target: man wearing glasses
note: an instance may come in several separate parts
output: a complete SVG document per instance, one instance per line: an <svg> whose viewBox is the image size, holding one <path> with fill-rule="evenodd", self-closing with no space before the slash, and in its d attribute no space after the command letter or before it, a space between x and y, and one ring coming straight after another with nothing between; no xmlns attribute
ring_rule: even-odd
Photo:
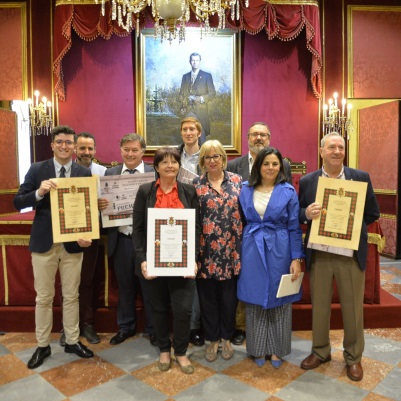
<svg viewBox="0 0 401 401"><path fill-rule="evenodd" d="M75 242L53 243L50 196L50 191L57 188L55 178L83 177L91 177L91 170L72 162L72 157L76 143L76 135L73 129L67 126L54 127L51 133L52 137L51 147L54 155L52 159L32 164L14 200L14 206L19 210L33 206L36 210L31 232L29 248L32 253L32 260L36 297L35 320L38 346L27 365L29 369L37 368L51 355L50 338L53 321L53 312L52 308L55 291L55 279L57 271L60 272L63 300L62 310L63 314L63 326L66 338L65 353L73 353L82 358L93 358L93 352L83 345L79 340L79 306L78 293L83 255L83 249L91 245L91 240L81 239Z"/></svg>
<svg viewBox="0 0 401 401"><path fill-rule="evenodd" d="M235 173L241 176L243 182L247 181L249 178L253 163L261 150L270 146L271 133L266 123L262 122L254 122L248 130L248 144L249 152L245 155L237 158L228 162L227 171ZM244 304L240 301L238 304L236 316L236 330L231 342L236 345L240 345L244 343L246 337L245 326L245 311ZM291 168L289 162L284 159L283 162L284 172L288 182L292 184Z"/></svg>

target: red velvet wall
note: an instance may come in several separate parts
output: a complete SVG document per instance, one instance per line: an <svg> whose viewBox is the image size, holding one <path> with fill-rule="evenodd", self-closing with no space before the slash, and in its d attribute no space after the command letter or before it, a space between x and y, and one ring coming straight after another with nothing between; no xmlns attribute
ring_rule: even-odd
<svg viewBox="0 0 401 401"><path fill-rule="evenodd" d="M135 130L135 98L134 75L131 36L125 37L112 36L110 40L105 40L100 37L90 42L83 41L74 33L72 47L63 60L63 67L66 92L66 102L59 101L59 123L72 126L77 132L89 131L95 136L97 143L97 156L101 162L121 161L119 141L122 136Z"/></svg>
<svg viewBox="0 0 401 401"><path fill-rule="evenodd" d="M303 32L296 40L286 42L268 39L264 32L257 35L243 35L242 108L242 154L248 151L246 135L249 125L255 121L264 121L268 123L272 132L272 145L278 147L284 155L295 161L307 161L308 170L317 168L317 139L318 101L313 94L309 81L311 65L311 56L305 46L305 37ZM109 40L99 38L87 43L74 34L72 47L63 60L66 94L66 102L59 101L59 119L61 124L71 125L77 132L85 130L93 133L97 139L97 155L101 161L120 161L119 140L124 134L135 130L135 72L133 66L133 49L130 37L122 38L114 36Z"/></svg>

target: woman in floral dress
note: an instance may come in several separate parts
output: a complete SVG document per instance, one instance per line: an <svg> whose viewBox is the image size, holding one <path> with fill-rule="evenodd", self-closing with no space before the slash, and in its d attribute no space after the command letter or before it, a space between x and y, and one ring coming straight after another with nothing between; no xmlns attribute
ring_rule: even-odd
<svg viewBox="0 0 401 401"><path fill-rule="evenodd" d="M200 252L198 262L197 287L201 309L203 328L206 340L210 341L206 351L205 358L210 362L216 361L220 342L222 346L221 355L223 359L227 360L232 358L234 352L230 340L235 330L235 317L237 302L237 277L240 271L241 265L239 252L241 248L242 223L238 200L242 184L241 177L235 174L225 171L227 164L227 155L221 143L216 140L208 140L201 146L199 158L200 167L205 173L194 181L200 205L200 212L202 229L200 241Z"/></svg>

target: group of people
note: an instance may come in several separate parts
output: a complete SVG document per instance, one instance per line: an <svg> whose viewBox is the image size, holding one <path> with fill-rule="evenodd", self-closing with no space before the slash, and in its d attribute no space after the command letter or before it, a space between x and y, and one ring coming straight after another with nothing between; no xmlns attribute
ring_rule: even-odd
<svg viewBox="0 0 401 401"><path fill-rule="evenodd" d="M152 168L142 161L146 146L142 137L136 134L125 135L120 142L123 164L98 173L108 175L155 172L155 181L140 186L134 202L132 225L108 229L108 252L113 258L118 287L118 332L109 342L116 345L136 334L135 297L139 285L143 295L147 325L145 329L160 352L158 366L161 371L168 371L172 365L171 347L181 371L189 375L195 370L186 353L192 336L203 345L203 338L208 342L205 352L206 361L213 362L220 356L227 361L233 357L235 344L245 341L247 352L261 368L268 359L274 368L280 368L284 357L291 352L292 303L302 298L300 293L277 298L277 291L282 274L291 274L294 281L300 276L302 258L310 272L313 318L312 352L301 364L302 369L312 369L330 360L330 308L333 278L337 281L344 322L344 356L350 380L361 380L363 376L361 361L364 346L363 325L364 274L367 252L367 225L379 218L379 210L368 173L344 167L345 141L338 133L327 134L321 141L322 168L301 178L299 196L292 185L290 166L278 150L270 146L271 133L267 125L261 122L253 123L248 132L249 154L229 162L224 146L218 140L208 140L200 146L201 124L193 117L186 117L180 122L183 145L178 148L163 146L155 151ZM54 158L31 166L14 202L17 209L34 206L36 210L30 243L37 296L36 313L36 331L38 347L28 363L29 368L39 367L51 353L50 346L51 318L55 273L59 270L62 284L65 351L88 359L94 354L78 340L80 332L91 344L100 341L94 328L93 315L82 313L80 302L91 297L85 289L95 268L88 268L84 279L84 261L87 252L98 252L95 241L80 240L74 243L54 244L52 240L49 191L57 186L53 178L59 177L90 176L94 148L94 137L79 134L77 144L75 132L64 125L52 130L52 146ZM368 182L359 247L355 252L340 248L317 246L308 242L312 220L320 216L321 206L316 200L317 181L320 176ZM193 266L188 276L154 276L147 269L147 224L149 208L195 209L195 252ZM176 180L181 166L197 175L191 185ZM93 151L80 151L80 142L93 141ZM108 200L99 198L99 211L107 207ZM173 336L169 331L170 309L173 315ZM304 244L300 224L307 224ZM77 162L72 163L72 155L76 146Z"/></svg>

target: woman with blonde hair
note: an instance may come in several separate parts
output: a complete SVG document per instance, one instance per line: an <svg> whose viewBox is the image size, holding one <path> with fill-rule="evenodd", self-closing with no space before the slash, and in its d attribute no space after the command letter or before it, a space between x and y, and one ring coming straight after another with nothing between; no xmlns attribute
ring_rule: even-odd
<svg viewBox="0 0 401 401"><path fill-rule="evenodd" d="M227 361L232 358L234 351L230 342L235 330L235 317L237 302L237 279L241 266L239 253L241 246L242 223L238 200L242 183L241 176L225 171L227 164L227 156L224 148L218 140L209 140L202 145L199 156L200 166L204 174L194 180L195 186L199 201L201 226L200 249L198 263L197 286L201 310L203 327L205 339L211 341L206 350L205 359L211 363L217 359L220 340L222 345L221 357Z"/></svg>

